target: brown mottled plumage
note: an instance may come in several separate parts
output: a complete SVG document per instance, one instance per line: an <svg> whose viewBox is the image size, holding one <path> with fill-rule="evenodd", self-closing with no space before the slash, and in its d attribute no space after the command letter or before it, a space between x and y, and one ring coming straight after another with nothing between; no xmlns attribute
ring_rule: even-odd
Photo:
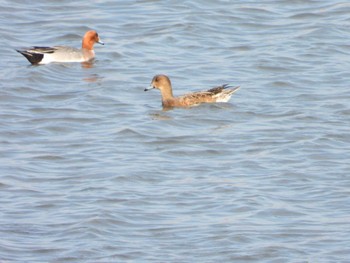
<svg viewBox="0 0 350 263"><path fill-rule="evenodd" d="M169 78L165 75L156 75L152 80L150 88L145 89L145 91L155 88L160 90L162 98L162 103L163 107L185 107L194 106L203 103L226 102L230 99L232 94L239 89L239 87L231 88L227 84L204 91L195 92L176 97L173 96L171 83Z"/></svg>

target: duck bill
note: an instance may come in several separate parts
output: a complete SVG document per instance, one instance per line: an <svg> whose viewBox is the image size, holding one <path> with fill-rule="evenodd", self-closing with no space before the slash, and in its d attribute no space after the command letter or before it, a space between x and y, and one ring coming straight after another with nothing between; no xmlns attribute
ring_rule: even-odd
<svg viewBox="0 0 350 263"><path fill-rule="evenodd" d="M99 39L97 42L99 44L104 45L106 44Z"/></svg>
<svg viewBox="0 0 350 263"><path fill-rule="evenodd" d="M150 87L144 89L144 91L148 91L155 88L155 87L151 85L152 86L148 86Z"/></svg>

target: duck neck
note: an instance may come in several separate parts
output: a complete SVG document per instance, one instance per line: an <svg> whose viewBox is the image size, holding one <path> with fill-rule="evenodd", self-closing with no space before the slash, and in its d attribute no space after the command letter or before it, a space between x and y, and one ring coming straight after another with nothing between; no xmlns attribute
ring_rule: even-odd
<svg viewBox="0 0 350 263"><path fill-rule="evenodd" d="M83 39L82 45L82 49L90 50L94 50L93 49L94 42L90 41L84 41Z"/></svg>
<svg viewBox="0 0 350 263"><path fill-rule="evenodd" d="M170 89L163 89L159 90L161 91L162 100L163 102L170 101L174 100L174 96L173 95L171 87Z"/></svg>

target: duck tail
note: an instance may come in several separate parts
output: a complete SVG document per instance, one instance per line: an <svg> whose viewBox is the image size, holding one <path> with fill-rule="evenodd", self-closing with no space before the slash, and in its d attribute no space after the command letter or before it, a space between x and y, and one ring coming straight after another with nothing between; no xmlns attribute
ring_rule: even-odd
<svg viewBox="0 0 350 263"><path fill-rule="evenodd" d="M234 86L230 84L223 84L221 87L224 89L236 90L240 88L240 86Z"/></svg>
<svg viewBox="0 0 350 263"><path fill-rule="evenodd" d="M216 102L228 102L230 99L233 93L237 91L240 87L239 86L233 87L228 84L225 84L221 86L222 88L221 92L216 94L215 96L216 98Z"/></svg>
<svg viewBox="0 0 350 263"><path fill-rule="evenodd" d="M41 62L42 60L44 55L43 54L31 52L27 50L22 50L16 49L16 51L23 55L31 64L35 65Z"/></svg>

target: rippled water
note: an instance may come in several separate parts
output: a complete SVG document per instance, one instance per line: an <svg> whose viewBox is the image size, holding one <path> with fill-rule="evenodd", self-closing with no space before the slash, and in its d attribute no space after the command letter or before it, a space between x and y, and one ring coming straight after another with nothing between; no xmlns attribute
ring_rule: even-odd
<svg viewBox="0 0 350 263"><path fill-rule="evenodd" d="M350 4L346 2L308 0L304 1L151 1L36 1L2 0L0 4L0 24L2 39L0 43L0 201L0 262L347 262L350 257L350 136L349 132L350 114L349 76L350 50ZM79 47L82 35L89 29L96 29L106 45L96 47L97 58L90 66L78 63L33 66L13 49L22 46L63 44ZM172 80L175 94L204 89L225 83L242 86L229 103L205 105L189 109L162 110L159 91L142 92L157 73L168 74Z"/></svg>

